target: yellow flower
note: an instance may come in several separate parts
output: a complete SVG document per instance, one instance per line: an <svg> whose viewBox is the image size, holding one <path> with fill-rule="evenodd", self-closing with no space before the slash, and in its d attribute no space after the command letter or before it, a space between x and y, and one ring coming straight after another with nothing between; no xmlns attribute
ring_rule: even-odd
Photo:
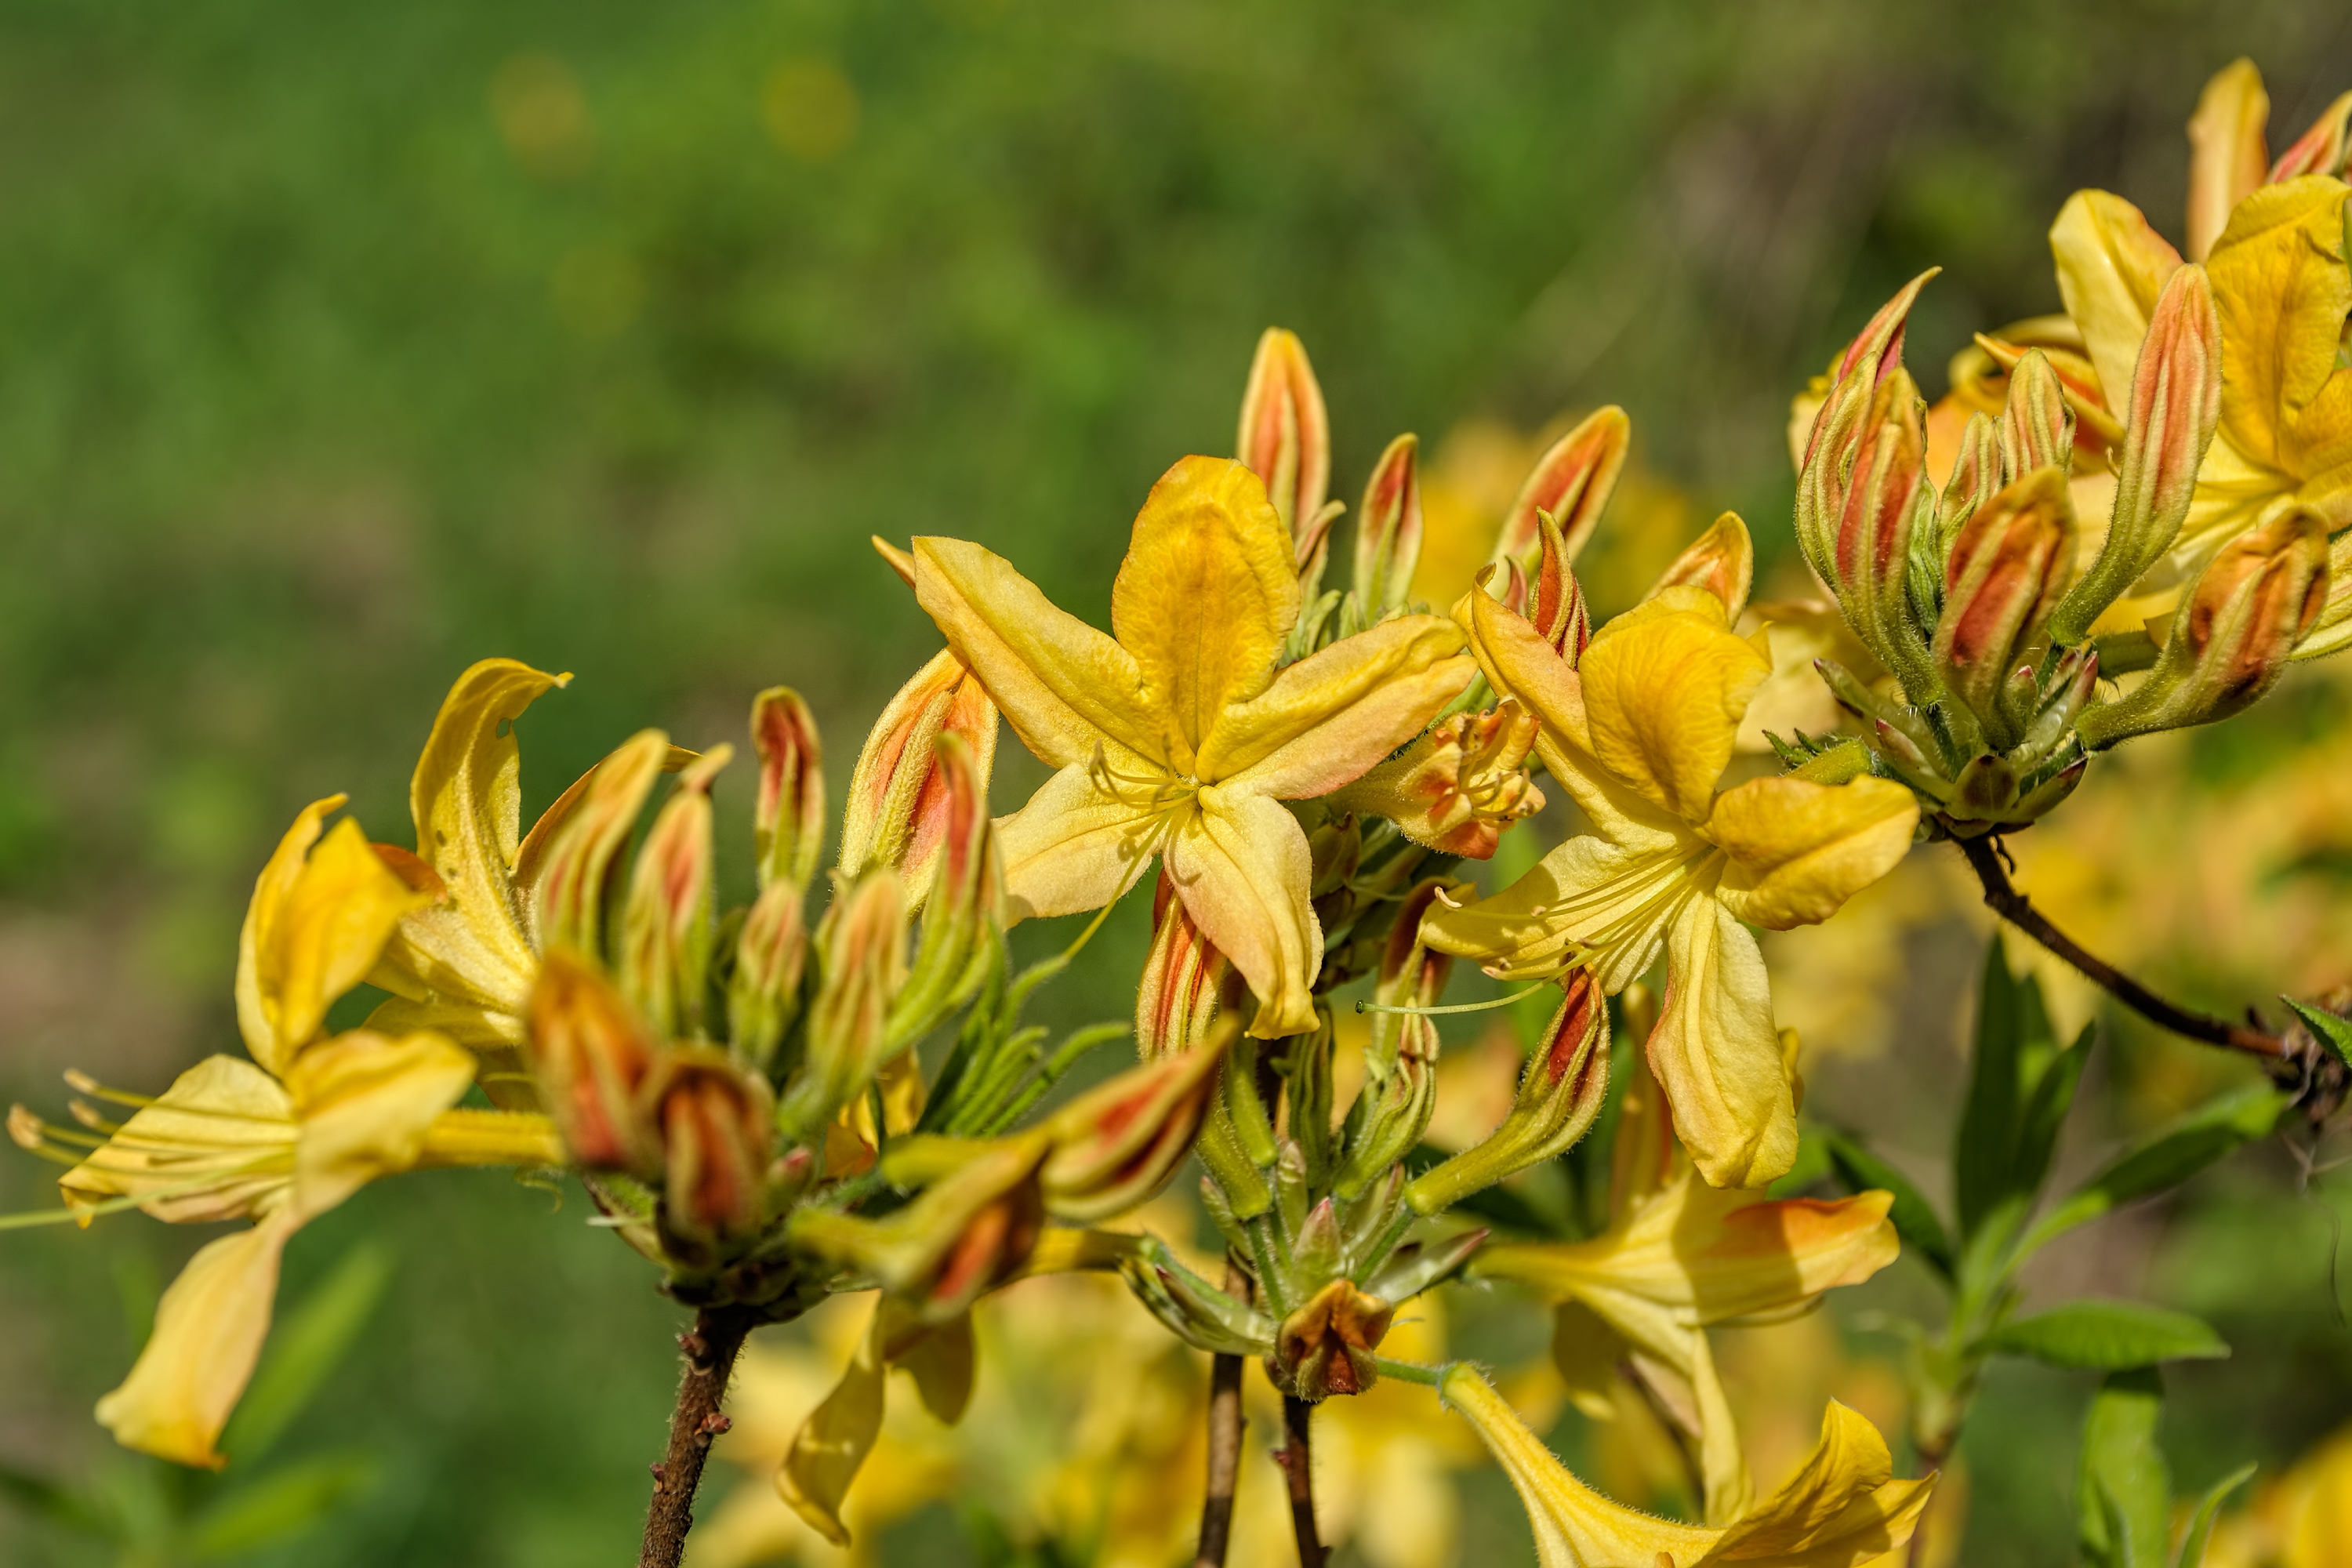
<svg viewBox="0 0 2352 1568"><path fill-rule="evenodd" d="M1321 931L1308 905L1309 856L1304 831L1282 801L1324 795L1351 782L1425 727L1473 675L1457 628L1432 615L1401 616L1276 669L1301 602L1290 538L1258 479L1238 463L1198 457L1182 459L1158 482L1139 515L1113 593L1114 638L1060 611L1006 562L974 543L938 537L914 541L917 595L1031 751L1059 772L1000 827L1006 896L1016 916L1074 913L1112 902L1160 855L1192 920L1247 979L1261 1003L1251 1033L1275 1038L1313 1027L1310 986L1321 961Z"/></svg>
<svg viewBox="0 0 2352 1568"><path fill-rule="evenodd" d="M2208 1568L2340 1568L2347 1542L2352 1542L2352 1427L2339 1430L2300 1458L2285 1474L2266 1483L2250 1509L2223 1520L2211 1538L2204 1562Z"/></svg>
<svg viewBox="0 0 2352 1568"><path fill-rule="evenodd" d="M1881 1191L1833 1202L1806 1199L1767 1201L1749 1190L1709 1188L1686 1171L1667 1187L1636 1203L1604 1235L1576 1244L1508 1244L1486 1247L1471 1262L1472 1276L1524 1282L1563 1304L1554 1352L1581 1404L1606 1391L1603 1380L1576 1375L1612 1368L1626 1348L1656 1363L1686 1386L1698 1424L1706 1518L1721 1524L1738 1517L1750 1500L1748 1476L1705 1329L1712 1323L1801 1310L1832 1287L1859 1283L1895 1259L1899 1245L1886 1214L1892 1198Z"/></svg>
<svg viewBox="0 0 2352 1568"><path fill-rule="evenodd" d="M236 985L240 1022L253 1061L215 1055L182 1075L162 1098L147 1102L59 1183L71 1207L126 1202L171 1223L252 1218L254 1226L201 1248L161 1300L153 1334L124 1384L100 1401L96 1415L124 1445L190 1465L222 1466L216 1440L253 1370L268 1326L281 1252L293 1232L372 1180L421 1163L560 1163L553 1130L538 1118L449 1110L474 1080L475 1058L445 1037L423 1031L397 1038L366 1029L320 1038L326 1009L373 966L396 921L420 901L383 863L348 818L321 838L321 820L343 801L337 795L305 807L259 877L244 929Z"/></svg>
<svg viewBox="0 0 2352 1568"><path fill-rule="evenodd" d="M1479 961L1496 976L1538 978L1589 966L1612 994L1642 976L1664 952L1668 977L1664 1010L1648 1043L1649 1059L1674 1106L1675 1124L1702 1175L1714 1185L1763 1185L1789 1169L1797 1148L1793 1101L1774 1029L1768 980L1749 923L1777 930L1822 921L1903 858L1917 819L1916 798L1903 786L1867 776L1832 786L1790 776L1750 781L1717 794L1748 702L1771 668L1759 647L1729 632L1723 600L1701 587L1672 586L1601 628L1574 669L1518 615L1475 591L1455 610L1491 682L1542 721L1538 751L1599 832L1568 840L1504 893L1428 920L1430 945Z"/></svg>
<svg viewBox="0 0 2352 1568"><path fill-rule="evenodd" d="M1508 1476L1528 1513L1541 1568L1709 1568L1738 1563L1753 1568L1855 1568L1907 1542L1934 1487L1934 1478L1895 1481L1887 1446L1867 1421L1834 1401L1825 1413L1821 1443L1794 1477L1775 1494L1722 1528L1672 1523L1614 1503L1589 1488L1565 1468L1480 1373L1458 1364L1447 1372L1441 1385L1442 1398L1475 1428Z"/></svg>

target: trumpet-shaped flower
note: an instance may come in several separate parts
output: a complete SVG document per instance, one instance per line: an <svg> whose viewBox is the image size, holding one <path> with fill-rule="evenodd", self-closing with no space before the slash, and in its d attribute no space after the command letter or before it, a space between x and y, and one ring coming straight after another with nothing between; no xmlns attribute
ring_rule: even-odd
<svg viewBox="0 0 2352 1568"><path fill-rule="evenodd" d="M1529 1516L1541 1568L1708 1568L1737 1563L1754 1568L1856 1568L1906 1544L1933 1490L1935 1478L1896 1481L1885 1441L1863 1416L1833 1401L1825 1414L1821 1442L1795 1475L1769 1499L1747 1510L1726 1527L1700 1527L1674 1523L1623 1507L1592 1490L1561 1465L1487 1381L1473 1369L1457 1363L1442 1379L1441 1396L1476 1430L1514 1485Z"/></svg>
<svg viewBox="0 0 2352 1568"><path fill-rule="evenodd" d="M1310 858L1304 831L1282 801L1325 795L1353 781L1424 728L1473 675L1457 628L1435 616L1402 616L1277 668L1301 602L1290 538L1259 480L1239 463L1197 457L1181 460L1157 483L1140 512L1113 591L1112 637L1060 611L1003 560L974 543L937 537L914 541L917 595L1026 745L1058 773L1000 827L1005 891L1015 916L1076 913L1114 901L1160 855L1193 921L1246 978L1260 1003L1251 1033L1273 1038L1314 1027L1310 986L1321 960L1321 933L1308 902Z"/></svg>
<svg viewBox="0 0 2352 1568"><path fill-rule="evenodd" d="M1796 1151L1794 1105L1774 1028L1766 970L1748 923L1778 930L1822 921L1902 858L1916 825L1917 806L1909 790L1867 776L1832 786L1791 776L1754 780L1717 793L1749 699L1772 668L1759 647L1729 632L1723 599L1701 587L1672 585L1601 628L1574 668L1520 616L1475 591L1455 610L1491 682L1541 720L1538 752L1600 832L1563 843L1518 882L1489 900L1429 918L1430 945L1479 962L1496 976L1538 978L1588 966L1615 994L1666 955L1666 999L1647 1048L1697 1170L1714 1185L1762 1185L1788 1170Z"/></svg>

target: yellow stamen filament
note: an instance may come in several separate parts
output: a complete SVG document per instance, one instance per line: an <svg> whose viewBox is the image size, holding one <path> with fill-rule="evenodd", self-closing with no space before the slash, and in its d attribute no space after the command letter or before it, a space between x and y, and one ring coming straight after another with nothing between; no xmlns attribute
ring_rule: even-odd
<svg viewBox="0 0 2352 1568"><path fill-rule="evenodd" d="M442 1111L429 1127L419 1163L420 1167L512 1166L562 1166L569 1160L551 1119L538 1113L473 1110Z"/></svg>

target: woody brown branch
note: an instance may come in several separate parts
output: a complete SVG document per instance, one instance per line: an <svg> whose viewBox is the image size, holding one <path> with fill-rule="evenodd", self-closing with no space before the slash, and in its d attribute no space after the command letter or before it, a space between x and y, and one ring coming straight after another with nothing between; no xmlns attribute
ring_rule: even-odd
<svg viewBox="0 0 2352 1568"><path fill-rule="evenodd" d="M730 1426L720 1408L735 1364L748 1333L758 1320L752 1308L721 1305L699 1310L693 1329L679 1338L684 1365L664 1460L653 1467L655 1483L639 1561L639 1568L677 1568L692 1522L692 1506L712 1440Z"/></svg>
<svg viewBox="0 0 2352 1568"><path fill-rule="evenodd" d="M1325 1555L1314 1513L1309 1430L1314 1404L1285 1395L1283 1402L1284 1445L1274 1456L1286 1476L1300 1568L1324 1568Z"/></svg>

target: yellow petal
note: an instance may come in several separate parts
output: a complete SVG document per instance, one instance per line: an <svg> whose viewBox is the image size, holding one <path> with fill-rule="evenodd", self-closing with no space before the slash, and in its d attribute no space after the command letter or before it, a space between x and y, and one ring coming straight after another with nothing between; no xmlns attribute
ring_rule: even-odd
<svg viewBox="0 0 2352 1568"><path fill-rule="evenodd" d="M1793 1100L1774 1027L1768 977L1753 936L1714 898L1697 898L1687 904L1667 939L1668 982L1659 1021L1649 1041L1649 1059L1672 1107L1675 1124L1699 1173L1718 1186L1763 1186L1788 1171L1794 1160L1797 1142Z"/></svg>
<svg viewBox="0 0 2352 1568"><path fill-rule="evenodd" d="M461 997L519 1015L526 1005L538 962L515 897L511 872L520 847L520 754L511 724L540 694L569 681L509 659L488 659L467 669L446 698L413 777L410 795L419 856L441 879L445 899L407 915L385 954L377 982L402 994Z"/></svg>
<svg viewBox="0 0 2352 1568"><path fill-rule="evenodd" d="M2251 60L2242 57L2214 74L2204 86L2188 128L2191 152L2187 207L2187 238L2190 260L2202 260L2210 253L2237 205L2264 182L2267 171L2265 135L2270 105L2259 71Z"/></svg>
<svg viewBox="0 0 2352 1568"><path fill-rule="evenodd" d="M1700 588L1667 588L1658 597L1601 629L1579 666L1594 757L1640 795L1687 822L1704 821L1711 808L1717 782L1729 761L1748 700L1770 671L1769 662L1754 646L1726 629L1721 601Z"/></svg>
<svg viewBox="0 0 2352 1568"><path fill-rule="evenodd" d="M1858 1414L1833 1400L1825 1413L1820 1444L1787 1485L1729 1528L1693 1568L1713 1568L1717 1564L1785 1564L1792 1568L1854 1568L1907 1543L1931 1495L1936 1478L1904 1482L1892 1479L1892 1461L1883 1437Z"/></svg>
<svg viewBox="0 0 2352 1568"><path fill-rule="evenodd" d="M1187 457L1170 468L1154 486L1134 523L1130 544L1113 587L1112 626L1118 643L1132 655L1141 679L1141 701L1168 730L1166 761L1180 773L1205 776L1194 762L1223 710L1265 692L1300 607L1291 537L1255 473L1231 459Z"/></svg>
<svg viewBox="0 0 2352 1568"><path fill-rule="evenodd" d="M2309 175L2257 191L2238 207L2212 253L2210 268L2222 334L2223 384L2221 426L2231 445L2248 458L2298 480L2352 461L2352 372L2338 370L2337 349L2346 315L2352 308L2352 277L2345 268L2343 215L2347 185L2326 175Z"/></svg>
<svg viewBox="0 0 2352 1568"><path fill-rule="evenodd" d="M210 1242L194 1256L162 1298L150 1340L123 1384L99 1400L95 1415L124 1446L185 1465L218 1468L227 1461L215 1447L221 1431L250 1378L269 1325L283 1246L301 1221L288 1208L251 1228Z"/></svg>
<svg viewBox="0 0 2352 1568"><path fill-rule="evenodd" d="M2138 208L2122 198L2103 191L2083 190L2070 198L2049 231L2061 297L2067 313L2080 330L2109 407L2128 397L2140 347L2165 282L2182 262L2179 253L2153 229Z"/></svg>
<svg viewBox="0 0 2352 1568"><path fill-rule="evenodd" d="M108 1142L59 1180L68 1201L94 1203L118 1196L142 1196L142 1209L157 1218L174 1223L211 1221L250 1215L273 1205L289 1185L298 1133L294 1101L278 1081L246 1060L216 1054L181 1074L163 1097L138 1110Z"/></svg>
<svg viewBox="0 0 2352 1568"><path fill-rule="evenodd" d="M877 1316L835 1388L799 1428L774 1479L778 1493L810 1526L836 1546L847 1548L851 1537L840 1516L851 1485L878 1436L885 1410L887 1368L883 1355L882 1318L887 1306L877 1308Z"/></svg>
<svg viewBox="0 0 2352 1568"><path fill-rule="evenodd" d="M1476 667L1462 651L1463 633L1451 622L1433 616L1406 616L1335 643L1284 668L1264 694L1223 711L1198 756L1200 780L1280 798L1305 798L1329 793L1351 782L1420 732L1468 685Z"/></svg>
<svg viewBox="0 0 2352 1568"><path fill-rule="evenodd" d="M1628 847L1581 835L1562 843L1503 892L1461 909L1435 906L1423 920L1423 940L1437 951L1472 959L1496 976L1544 978L1583 964L1591 968L1605 991L1614 994L1654 964L1675 913L1694 893L1689 879L1691 856L1685 847L1670 839L1664 847Z"/></svg>
<svg viewBox="0 0 2352 1568"><path fill-rule="evenodd" d="M475 1055L478 1080L492 1103L502 1110L534 1110L541 1107L524 1052L525 1026L522 1016L472 1003L436 997L415 1000L395 994L369 1014L362 1027L394 1037L427 1030L446 1037Z"/></svg>
<svg viewBox="0 0 2352 1568"><path fill-rule="evenodd" d="M299 1118L294 1208L309 1218L340 1204L366 1182L414 1166L435 1117L456 1103L473 1081L476 1064L469 1053L442 1037L425 1032L396 1039L356 1029L311 1048L297 1058L287 1082Z"/></svg>
<svg viewBox="0 0 2352 1568"><path fill-rule="evenodd" d="M1701 832L1730 856L1718 895L1730 911L1750 923L1779 931L1827 920L1851 897L1892 869L1909 849L1919 810L1913 792L1889 781L1864 776L1835 787L1782 776L1750 781L1723 794Z"/></svg>
<svg viewBox="0 0 2352 1568"><path fill-rule="evenodd" d="M1583 695L1577 673L1526 617L1479 588L1475 588L1454 605L1453 617L1468 632L1470 647L1483 672L1499 693L1517 699L1561 743L1589 752L1591 742Z"/></svg>
<svg viewBox="0 0 2352 1568"><path fill-rule="evenodd" d="M1321 931L1308 901L1310 858L1305 834L1286 807L1263 796L1235 795L1213 786L1200 791L1198 808L1173 834L1166 848L1168 872L1185 907L1208 941L1231 960L1258 999L1259 1008L1248 1032L1258 1038L1276 1038L1315 1027L1311 985L1322 961Z"/></svg>
<svg viewBox="0 0 2352 1568"><path fill-rule="evenodd" d="M1162 849L1169 816L1183 808L1183 795L1163 799L1154 795L1157 770L1121 748L1097 766L1083 763L1065 767L1039 789L1025 806L995 825L1006 897L1011 918L1048 917L1101 908L1133 883L1151 857Z"/></svg>

